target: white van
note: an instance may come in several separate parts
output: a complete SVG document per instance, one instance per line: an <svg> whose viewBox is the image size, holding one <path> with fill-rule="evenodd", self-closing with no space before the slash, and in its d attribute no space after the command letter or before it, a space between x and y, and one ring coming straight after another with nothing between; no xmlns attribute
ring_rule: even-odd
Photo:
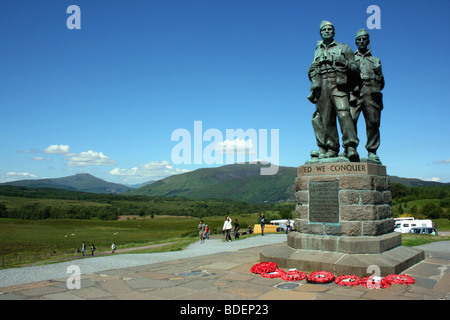
<svg viewBox="0 0 450 320"><path fill-rule="evenodd" d="M395 221L394 231L396 232L405 233L409 233L412 228L423 227L429 227L429 228L433 227L432 225L432 221L430 220L399 220Z"/></svg>
<svg viewBox="0 0 450 320"><path fill-rule="evenodd" d="M282 219L280 220L271 220L269 224L276 225L280 228L280 231L286 231L287 219ZM293 230L294 222L293 220L290 220L290 225L291 231Z"/></svg>

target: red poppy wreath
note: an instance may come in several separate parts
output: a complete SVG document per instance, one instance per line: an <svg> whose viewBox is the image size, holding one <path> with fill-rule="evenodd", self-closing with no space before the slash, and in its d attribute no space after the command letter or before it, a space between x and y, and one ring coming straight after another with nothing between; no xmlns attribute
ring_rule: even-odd
<svg viewBox="0 0 450 320"><path fill-rule="evenodd" d="M253 273L257 273L257 274L274 272L277 268L277 264L273 262L262 262L252 266L250 270Z"/></svg>
<svg viewBox="0 0 450 320"><path fill-rule="evenodd" d="M265 278L278 278L283 276L285 270L276 268L274 271L270 272L264 272L260 273L261 276Z"/></svg>
<svg viewBox="0 0 450 320"><path fill-rule="evenodd" d="M282 279L286 281L299 281L304 279L307 277L305 273L300 271L295 270L291 270L291 271L284 272L281 276L281 280Z"/></svg>
<svg viewBox="0 0 450 320"><path fill-rule="evenodd" d="M392 283L397 284L411 285L415 283L415 279L410 276L403 274L392 274L385 277L386 278Z"/></svg>
<svg viewBox="0 0 450 320"><path fill-rule="evenodd" d="M360 284L361 280L362 279L355 275L342 275L344 276L340 276L335 279L335 283L341 286L356 286Z"/></svg>
<svg viewBox="0 0 450 320"><path fill-rule="evenodd" d="M323 271L319 271L321 270L314 272L313 272L309 274L307 278L307 282L321 284L328 283L332 282L335 278L335 277L331 272Z"/></svg>
<svg viewBox="0 0 450 320"><path fill-rule="evenodd" d="M391 281L386 277L381 278L372 276L368 276L361 279L361 285L370 289L374 289L387 288L391 286Z"/></svg>

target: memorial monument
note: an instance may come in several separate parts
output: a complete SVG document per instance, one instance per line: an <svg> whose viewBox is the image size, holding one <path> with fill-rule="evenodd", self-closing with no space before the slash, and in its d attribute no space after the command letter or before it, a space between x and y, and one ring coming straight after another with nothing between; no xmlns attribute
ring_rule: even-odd
<svg viewBox="0 0 450 320"><path fill-rule="evenodd" d="M355 55L348 45L334 41L335 28L329 21L323 21L320 25L321 40L317 43L313 62L307 71L311 84L309 99L316 107L312 123L318 149L311 152L311 158L298 168L298 176L295 181L296 198L295 231L288 234L287 245L267 247L260 252L260 261L272 261L285 268L296 268L303 271L324 270L340 275L353 274L362 277L372 274L367 270L371 266L378 266L381 276L399 273L424 259L424 251L401 246L401 234L394 232L394 221L392 217L392 200L388 175L376 152L380 143L379 125L382 106L381 94L384 84L380 60L372 55L369 49L369 33L362 28L357 32L355 41L358 49ZM359 142L356 126L361 111L366 122L367 145L368 157L360 159L357 148ZM339 154L339 137L336 124L336 117L341 129L343 152Z"/></svg>

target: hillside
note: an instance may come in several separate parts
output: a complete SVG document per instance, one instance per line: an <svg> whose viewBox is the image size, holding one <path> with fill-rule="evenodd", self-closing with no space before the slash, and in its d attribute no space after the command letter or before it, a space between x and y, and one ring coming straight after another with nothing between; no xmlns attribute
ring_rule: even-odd
<svg viewBox="0 0 450 320"><path fill-rule="evenodd" d="M297 174L297 168L293 167L280 167L278 173L272 176L264 176L260 175L261 164L234 164L213 168L204 168L178 175L174 175L137 189L124 193L132 195L142 195L168 197L175 196L196 199L209 199L213 198L226 199L256 203L274 203L286 201L294 201L294 181ZM430 186L440 186L449 185L441 183L409 178L402 178L394 176L390 176L391 182L401 183L407 187Z"/></svg>
<svg viewBox="0 0 450 320"><path fill-rule="evenodd" d="M7 185L31 188L53 188L87 192L96 193L119 193L130 190L131 188L127 186L106 181L88 174L78 174L66 177L46 179L28 180L21 180L10 182L0 184L3 185Z"/></svg>
<svg viewBox="0 0 450 320"><path fill-rule="evenodd" d="M297 169L293 167L279 167L277 175L260 175L260 168L264 165L258 164L233 164L215 168L204 168L182 174L171 176L148 185L141 188L126 192L126 194L160 196L166 197L177 196L198 199L218 198L257 203L267 202L272 203L282 201L293 200L294 194L294 180L297 174Z"/></svg>
<svg viewBox="0 0 450 320"><path fill-rule="evenodd" d="M432 181L426 181L415 178L403 178L395 176L390 176L390 180L391 184L393 182L400 183L408 187L414 187L433 186L437 186L450 185L449 183L444 183Z"/></svg>
<svg viewBox="0 0 450 320"><path fill-rule="evenodd" d="M287 201L294 201L294 181L297 174L297 167L279 167L277 175L262 176L259 169L266 165L258 164L233 164L212 168L203 168L193 171L168 177L157 181L148 182L137 188L109 182L95 177L89 174L79 174L61 178L33 180L24 180L4 183L0 185L7 185L31 188L53 188L94 193L120 193L126 195L141 195L165 197L184 197L194 199L227 199L255 203L275 203ZM450 184L390 176L391 183L396 182L408 187L446 186Z"/></svg>

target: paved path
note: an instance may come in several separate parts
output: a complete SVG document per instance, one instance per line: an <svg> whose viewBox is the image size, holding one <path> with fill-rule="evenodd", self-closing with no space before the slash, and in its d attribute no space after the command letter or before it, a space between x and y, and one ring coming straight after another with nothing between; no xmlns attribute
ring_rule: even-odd
<svg viewBox="0 0 450 320"><path fill-rule="evenodd" d="M286 241L286 234L269 234L264 236L251 237L244 240L233 241L226 243L219 239L212 239L208 240L204 243L197 242L189 246L185 250L172 252L140 254L128 254L100 256L96 256L92 257L88 255L77 259L51 264L0 270L0 288L2 287L45 280L50 280L68 277L67 268L72 265L76 265L80 268L81 274L89 274L106 270L124 268L150 264L173 260L193 257L255 247L268 244L281 243Z"/></svg>
<svg viewBox="0 0 450 320"><path fill-rule="evenodd" d="M287 283L279 278L269 279L250 273L251 266L259 262L259 252L264 245L284 247L285 235L267 235L228 243L213 239L204 244L196 243L182 251L163 254L128 254L79 260L38 267L2 270L0 274L0 299L9 300L43 299L48 300L219 300L381 300L437 300L450 298L450 241L433 243L422 247L426 250L426 259L402 273L413 276L416 281L415 285L394 285L385 289L370 289L360 286L349 288L331 284L319 285L309 284L304 281ZM67 285L68 275L66 271L67 266L76 262L82 272L80 289L69 289ZM11 284L11 278L14 271L24 277L21 284ZM174 303L169 312L180 313L179 304ZM41 278L27 279L28 272ZM44 270L52 270L52 275ZM301 270L307 272L311 270Z"/></svg>

